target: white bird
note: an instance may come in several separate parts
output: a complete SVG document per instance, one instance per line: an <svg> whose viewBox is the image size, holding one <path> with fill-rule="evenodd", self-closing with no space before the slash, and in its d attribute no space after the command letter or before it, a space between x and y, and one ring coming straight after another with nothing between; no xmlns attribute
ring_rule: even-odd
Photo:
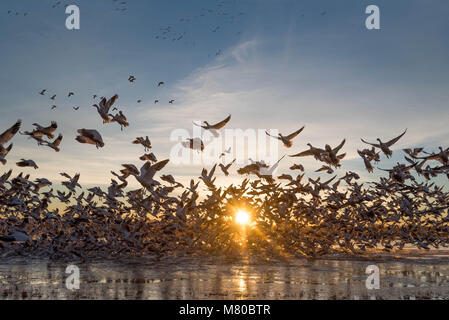
<svg viewBox="0 0 449 320"><path fill-rule="evenodd" d="M267 132L266 131L266 135L270 136L279 140L282 141L285 147L290 148L293 146L293 142L292 140L297 136L304 130L305 126L300 129L289 135L285 136L281 135L283 134L278 134L278 136L275 136L271 135Z"/></svg>
<svg viewBox="0 0 449 320"><path fill-rule="evenodd" d="M379 143L377 144L368 142L363 139L361 139L361 141L374 147L381 149L384 154L389 158L392 156L392 152L390 149L396 142L406 134L407 130L407 128L402 134L395 138L385 143L383 143L379 137L377 140Z"/></svg>
<svg viewBox="0 0 449 320"><path fill-rule="evenodd" d="M118 98L117 94L108 100L107 101L105 97L100 101L99 105L95 104L93 105L97 110L97 111L103 120L103 123L108 123L112 121L109 117L109 111L111 107L115 103Z"/></svg>
<svg viewBox="0 0 449 320"><path fill-rule="evenodd" d="M218 137L219 136L218 131L219 130L225 127L227 123L231 120L231 115L230 115L225 119L224 120L212 125L207 122L208 121L203 121L204 124L198 125L200 124L193 123L193 124L211 132L215 137Z"/></svg>
<svg viewBox="0 0 449 320"><path fill-rule="evenodd" d="M140 171L140 175L138 175L134 172L130 172L142 186L146 188L151 189L156 185L160 185L158 184L160 183L155 180L154 179L155 174L159 171L161 170L168 164L169 160L168 159L154 164L150 163L152 162L147 162L141 167Z"/></svg>

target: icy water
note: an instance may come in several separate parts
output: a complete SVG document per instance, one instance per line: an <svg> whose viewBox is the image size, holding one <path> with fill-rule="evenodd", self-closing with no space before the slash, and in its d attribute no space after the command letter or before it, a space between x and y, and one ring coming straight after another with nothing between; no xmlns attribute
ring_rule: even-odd
<svg viewBox="0 0 449 320"><path fill-rule="evenodd" d="M186 299L296 299L449 299L449 252L438 251L429 253L413 252L353 259L335 257L315 260L305 259L258 264L241 262L235 263L222 263L212 259L180 258L142 263L123 263L107 261L100 261L78 264L80 271L80 289L73 291L67 289L65 285L67 274L65 273L68 263L55 262L47 260L18 258L0 261L0 299ZM365 272L368 265L377 265L380 271L380 290L368 290L365 283L368 276Z"/></svg>

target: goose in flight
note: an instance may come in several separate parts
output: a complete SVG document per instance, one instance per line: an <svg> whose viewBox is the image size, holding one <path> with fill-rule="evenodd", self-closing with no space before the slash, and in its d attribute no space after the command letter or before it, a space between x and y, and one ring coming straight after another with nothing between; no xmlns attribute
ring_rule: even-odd
<svg viewBox="0 0 449 320"><path fill-rule="evenodd" d="M219 135L218 130L224 128L231 119L231 115L230 115L225 119L215 124L210 125L207 121L203 121L203 124L195 124L197 123L193 122L194 125L202 128L209 131L216 137L220 136Z"/></svg>
<svg viewBox="0 0 449 320"><path fill-rule="evenodd" d="M52 142L47 141L43 141L46 145L47 146L51 148L57 152L60 152L60 150L59 146L63 138L63 136L62 134L58 134L60 135Z"/></svg>
<svg viewBox="0 0 449 320"><path fill-rule="evenodd" d="M35 169L38 169L38 167L36 163L32 160L21 159L21 161L17 162L16 165L20 167L31 167Z"/></svg>
<svg viewBox="0 0 449 320"><path fill-rule="evenodd" d="M363 149L363 150L359 152L363 154L369 161L380 162L380 152L376 152L375 146L370 149Z"/></svg>
<svg viewBox="0 0 449 320"><path fill-rule="evenodd" d="M66 173L60 173L60 175L68 179L70 181L63 181L62 184L63 185L68 188L71 192L75 193L75 188L77 187L82 188L80 184L78 183L80 176L79 172L78 174L77 172L73 178L69 175Z"/></svg>
<svg viewBox="0 0 449 320"><path fill-rule="evenodd" d="M54 100L55 100L55 99L57 95L54 95L49 99Z"/></svg>
<svg viewBox="0 0 449 320"><path fill-rule="evenodd" d="M130 83L134 83L134 82L136 79L132 74L128 79L128 80Z"/></svg>
<svg viewBox="0 0 449 320"><path fill-rule="evenodd" d="M186 148L203 152L205 148L203 141L199 138L194 138L192 139L188 139L185 141L181 142L181 145Z"/></svg>
<svg viewBox="0 0 449 320"><path fill-rule="evenodd" d="M320 156L326 151L322 149L314 147L309 143L306 145L308 145L310 149L291 156L289 157L300 157L313 156L316 160L321 161L322 157Z"/></svg>
<svg viewBox="0 0 449 320"><path fill-rule="evenodd" d="M375 170L374 169L370 161L367 157L362 151L358 150L357 151L358 153L362 159L363 159L366 170L370 173L371 173Z"/></svg>
<svg viewBox="0 0 449 320"><path fill-rule="evenodd" d="M156 156L152 153L148 154L145 154L139 158L140 160L145 161L157 162L157 160Z"/></svg>
<svg viewBox="0 0 449 320"><path fill-rule="evenodd" d="M176 101L173 99L169 101L169 104L172 104Z"/></svg>
<svg viewBox="0 0 449 320"><path fill-rule="evenodd" d="M119 111L119 113L115 115L109 114L110 117L111 115L111 122L117 122L121 127L121 131L123 131L123 127L127 127L129 126L129 122L127 122L127 118L126 117L122 112L123 111Z"/></svg>
<svg viewBox="0 0 449 320"><path fill-rule="evenodd" d="M77 111L81 108L79 106L77 107L73 107L74 110Z"/></svg>
<svg viewBox="0 0 449 320"><path fill-rule="evenodd" d="M156 99L154 102L154 104L160 103L158 102L160 101Z"/></svg>
<svg viewBox="0 0 449 320"><path fill-rule="evenodd" d="M137 100L138 105L139 104L143 101L139 99L140 100Z"/></svg>
<svg viewBox="0 0 449 320"><path fill-rule="evenodd" d="M54 121L52 121L49 127L44 127L36 123L33 123L33 127L34 126L37 128L33 131L33 135L36 136L41 136L39 137L45 136L49 139L53 139L54 137L53 133L55 132L58 127L57 123ZM25 134L29 133L27 132L23 133Z"/></svg>
<svg viewBox="0 0 449 320"><path fill-rule="evenodd" d="M52 110L56 110L57 108L57 106L56 105L52 105L50 109Z"/></svg>
<svg viewBox="0 0 449 320"><path fill-rule="evenodd" d="M302 127L302 128L289 135L285 136L284 136L281 134L277 135L279 136L274 136L270 135L266 130L266 135L277 139L283 142L283 143L286 148L290 148L293 146L293 142L292 140L297 136L304 130L305 126Z"/></svg>
<svg viewBox="0 0 449 320"><path fill-rule="evenodd" d="M428 161L432 160L439 161L442 165L447 166L449 165L449 148L448 148L444 150L441 146L439 147L440 151L439 153L435 153L430 155L426 157L418 158L423 160Z"/></svg>
<svg viewBox="0 0 449 320"><path fill-rule="evenodd" d="M74 139L80 143L86 144L90 144L95 145L98 149L102 147L105 145L101 136L99 132L95 130L85 129L80 129L77 131L79 135Z"/></svg>
<svg viewBox="0 0 449 320"><path fill-rule="evenodd" d="M412 158L417 159L417 158L419 155L424 149L425 148L418 148L410 149L412 148L407 148L402 150Z"/></svg>
<svg viewBox="0 0 449 320"><path fill-rule="evenodd" d="M393 152L392 152L390 148L397 142L406 134L407 130L407 128L402 134L395 138L385 143L382 142L380 138L377 138L378 144L368 142L363 139L361 139L362 142L370 145L376 148L378 148L388 157L386 158L391 158Z"/></svg>
<svg viewBox="0 0 449 320"><path fill-rule="evenodd" d="M150 141L148 136L145 137L147 138L139 137L137 138L131 143L136 144L141 144L144 148L145 152L146 152L152 148L151 141Z"/></svg>
<svg viewBox="0 0 449 320"><path fill-rule="evenodd" d="M5 131L0 135L0 161L4 166L7 162L5 158L6 156L9 152L10 152L13 146L12 142L8 147L5 148L4 145L9 142L20 129L21 124L21 120L19 119L14 125Z"/></svg>
<svg viewBox="0 0 449 320"><path fill-rule="evenodd" d="M69 98L75 94L73 92L69 92L68 95Z"/></svg>
<svg viewBox="0 0 449 320"><path fill-rule="evenodd" d="M345 144L346 140L345 138L336 148L332 148L330 145L326 144L325 147L325 151L321 156L324 162L328 164L337 168L337 167L341 167L340 162L346 155L346 153L339 155L338 154L338 153Z"/></svg>
<svg viewBox="0 0 449 320"><path fill-rule="evenodd" d="M2 146L2 147L13 138L20 129L21 124L21 120L19 119L14 125L5 131L0 135L0 146Z"/></svg>
<svg viewBox="0 0 449 320"><path fill-rule="evenodd" d="M48 90L45 89L41 91L40 94L41 95L45 95L45 92Z"/></svg>
<svg viewBox="0 0 449 320"><path fill-rule="evenodd" d="M329 166L323 165L321 168L315 171L315 172L319 173L317 172L325 172L329 174L333 174L334 172L334 170Z"/></svg>
<svg viewBox="0 0 449 320"><path fill-rule="evenodd" d="M167 160L162 161L155 164L150 163L152 162L147 162L141 167L140 171L140 175L138 175L134 172L129 173L134 176L139 183L145 188L152 189L155 185L159 185L159 181L158 183L154 178L155 174L159 171L163 169L169 162L168 158Z"/></svg>
<svg viewBox="0 0 449 320"><path fill-rule="evenodd" d="M229 176L229 172L228 171L233 164L234 164L236 160L235 158L232 162L227 165L219 164L219 166L224 174L226 175L224 176Z"/></svg>
<svg viewBox="0 0 449 320"><path fill-rule="evenodd" d="M159 87L165 84L166 83L162 81L158 83L158 87Z"/></svg>
<svg viewBox="0 0 449 320"><path fill-rule="evenodd" d="M95 104L92 106L96 108L98 113L101 117L103 119L103 123L109 123L112 121L109 117L109 111L110 109L114 104L118 98L117 94L108 100L107 101L105 97L100 101L99 105Z"/></svg>
<svg viewBox="0 0 449 320"><path fill-rule="evenodd" d="M11 150L13 146L12 142L7 148L4 148L1 144L0 147L0 163L3 163L1 164L6 165L7 161L5 158Z"/></svg>
<svg viewBox="0 0 449 320"><path fill-rule="evenodd" d="M294 164L294 165L290 167L290 170L299 170L303 172L305 171L305 169L303 165Z"/></svg>

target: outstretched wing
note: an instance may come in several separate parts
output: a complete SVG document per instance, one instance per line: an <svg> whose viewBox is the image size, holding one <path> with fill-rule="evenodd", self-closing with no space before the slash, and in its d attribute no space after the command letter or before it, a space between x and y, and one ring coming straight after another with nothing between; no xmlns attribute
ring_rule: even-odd
<svg viewBox="0 0 449 320"><path fill-rule="evenodd" d="M292 140L293 139L301 133L305 128L305 126L302 127L302 128L291 134L285 137L289 140Z"/></svg>
<svg viewBox="0 0 449 320"><path fill-rule="evenodd" d="M386 143L387 146L390 147L393 145L401 138L406 134L407 130L407 128L401 135L393 139Z"/></svg>
<svg viewBox="0 0 449 320"><path fill-rule="evenodd" d="M335 153L338 153L339 151L344 145L346 141L346 139L344 139L341 143L340 145L333 149L334 154Z"/></svg>
<svg viewBox="0 0 449 320"><path fill-rule="evenodd" d="M19 119L13 126L4 132L0 135L0 145L2 145L6 143L11 139L12 139L15 134L19 131L21 124L21 120Z"/></svg>
<svg viewBox="0 0 449 320"><path fill-rule="evenodd" d="M57 139L56 137L56 139L53 143L57 148L60 144L63 138L63 135L61 134L60 133Z"/></svg>
<svg viewBox="0 0 449 320"><path fill-rule="evenodd" d="M229 115L226 119L210 127L213 129L218 130L219 130L223 128L230 120L231 119L231 115Z"/></svg>
<svg viewBox="0 0 449 320"><path fill-rule="evenodd" d="M45 131L52 132L56 130L57 128L58 127L56 122L54 121L52 121L50 126L46 128L44 128Z"/></svg>
<svg viewBox="0 0 449 320"><path fill-rule="evenodd" d="M364 143L367 144L368 144L374 147L380 148L380 145L378 144L368 142L363 139L360 140Z"/></svg>
<svg viewBox="0 0 449 320"><path fill-rule="evenodd" d="M304 151L300 153L293 155L289 156L292 157L302 157L315 155L314 154L312 150L307 150L305 151Z"/></svg>
<svg viewBox="0 0 449 320"><path fill-rule="evenodd" d="M108 113L112 105L114 105L114 104L118 98L118 95L117 94L115 95L110 99L109 100L106 104L107 111Z"/></svg>
<svg viewBox="0 0 449 320"><path fill-rule="evenodd" d="M279 137L275 136L274 136L270 134L266 131L265 130L266 135L276 139L281 139Z"/></svg>

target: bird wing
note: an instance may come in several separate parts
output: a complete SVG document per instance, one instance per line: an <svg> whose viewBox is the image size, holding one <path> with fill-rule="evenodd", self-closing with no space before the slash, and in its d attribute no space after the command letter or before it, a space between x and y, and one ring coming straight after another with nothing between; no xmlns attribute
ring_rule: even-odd
<svg viewBox="0 0 449 320"><path fill-rule="evenodd" d="M52 143L57 147L59 146L63 138L63 135L61 134L59 134L58 138Z"/></svg>
<svg viewBox="0 0 449 320"><path fill-rule="evenodd" d="M50 133L55 131L57 128L58 127L56 122L54 121L52 121L50 126L46 128L45 127L43 131L50 132Z"/></svg>
<svg viewBox="0 0 449 320"><path fill-rule="evenodd" d="M106 104L107 112L109 112L109 108L110 109L113 104L114 106L114 104L118 98L118 95L117 94L112 97L112 98L108 100Z"/></svg>
<svg viewBox="0 0 449 320"><path fill-rule="evenodd" d="M313 150L307 150L305 151L304 151L300 153L293 155L289 156L292 157L299 157L310 156L314 155L314 154Z"/></svg>
<svg viewBox="0 0 449 320"><path fill-rule="evenodd" d="M378 144L368 142L363 139L361 139L362 142L366 144L368 144L375 147L380 148L380 145Z"/></svg>
<svg viewBox="0 0 449 320"><path fill-rule="evenodd" d="M164 160L157 163L151 166L151 169L155 171L159 171L163 169L169 162L169 159L165 160Z"/></svg>
<svg viewBox="0 0 449 320"><path fill-rule="evenodd" d="M302 127L302 128L291 134L285 137L289 140L292 140L293 139L301 133L305 128L305 126Z"/></svg>
<svg viewBox="0 0 449 320"><path fill-rule="evenodd" d="M346 139L344 139L341 143L340 145L333 149L334 154L335 153L338 153L339 151L344 145L346 141Z"/></svg>
<svg viewBox="0 0 449 320"><path fill-rule="evenodd" d="M407 128L402 134L386 143L385 144L389 147L391 147L393 145L401 138L406 134L407 130Z"/></svg>
<svg viewBox="0 0 449 320"><path fill-rule="evenodd" d="M276 139L280 139L278 138L280 137L274 136L270 134L266 131L265 130L266 135Z"/></svg>
<svg viewBox="0 0 449 320"><path fill-rule="evenodd" d="M6 143L19 131L21 124L21 120L18 120L13 126L4 132L0 135L0 145L2 145Z"/></svg>
<svg viewBox="0 0 449 320"><path fill-rule="evenodd" d="M216 124L211 126L212 129L219 130L223 128L230 120L231 119L231 115L230 114L227 118L220 122Z"/></svg>

